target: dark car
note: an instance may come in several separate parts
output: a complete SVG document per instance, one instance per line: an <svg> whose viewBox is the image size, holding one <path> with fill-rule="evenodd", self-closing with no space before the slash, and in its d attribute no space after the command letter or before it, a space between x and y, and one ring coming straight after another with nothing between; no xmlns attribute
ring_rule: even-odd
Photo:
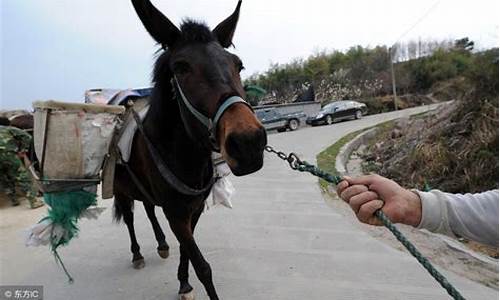
<svg viewBox="0 0 500 300"><path fill-rule="evenodd" d="M355 101L349 100L342 101L338 101L330 103L324 106L316 116L310 117L305 122L310 125L326 124L330 125L334 122L339 121L346 119L358 119L362 117L367 111L366 104Z"/></svg>
<svg viewBox="0 0 500 300"><path fill-rule="evenodd" d="M288 130L293 131L299 128L301 120L306 118L306 114L302 112L297 112L285 114L281 114L277 109L273 108L266 109L256 110L256 115L266 129L267 130L271 130L276 129L279 133Z"/></svg>

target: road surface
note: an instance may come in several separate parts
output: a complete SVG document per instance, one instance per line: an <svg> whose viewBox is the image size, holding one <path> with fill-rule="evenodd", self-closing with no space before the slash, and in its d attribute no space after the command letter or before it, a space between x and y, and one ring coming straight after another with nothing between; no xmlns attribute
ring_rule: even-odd
<svg viewBox="0 0 500 300"><path fill-rule="evenodd" d="M233 200L234 209L212 208L202 216L196 231L197 242L212 267L215 285L221 299L263 299L282 300L307 299L449 299L446 293L409 254L394 249L371 237L325 204L315 177L292 171L286 163L267 153L264 168L256 174L232 179L237 191ZM177 242L168 229L166 221L158 208L157 213L171 247L171 256L163 261L156 253L156 241L141 204L137 204L135 228L147 266L141 270L131 268L128 233L125 226L112 223L110 207L97 221L82 220L80 237L59 252L76 282L69 286L63 271L57 266L47 247L24 248L21 230L39 219L46 209L30 210L25 207L5 207L0 210L0 222L1 284L36 284L44 286L45 300L86 299L177 299L178 283L176 277L179 255ZM407 110L365 117L359 120L338 123L330 126L306 127L294 132L269 135L269 144L285 152L295 151L303 159L314 162L316 154L346 134L387 120L427 110L427 106ZM444 272L467 299L498 299L498 291L480 285L450 273ZM190 267L191 282L195 289L197 299L207 299L205 292ZM112 200L104 200L101 205L111 207Z"/></svg>

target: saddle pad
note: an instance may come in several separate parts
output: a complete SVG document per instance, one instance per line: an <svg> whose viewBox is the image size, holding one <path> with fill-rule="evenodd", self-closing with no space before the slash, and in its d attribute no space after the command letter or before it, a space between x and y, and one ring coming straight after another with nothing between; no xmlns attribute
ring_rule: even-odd
<svg viewBox="0 0 500 300"><path fill-rule="evenodd" d="M137 124L133 118L132 114L129 114L123 125L123 128L117 144L120 154L122 162L126 163L129 161L131 153L133 139L136 131L137 131ZM134 107L137 111L138 114L141 121L143 121L149 109L149 104L145 104L143 107L139 108Z"/></svg>

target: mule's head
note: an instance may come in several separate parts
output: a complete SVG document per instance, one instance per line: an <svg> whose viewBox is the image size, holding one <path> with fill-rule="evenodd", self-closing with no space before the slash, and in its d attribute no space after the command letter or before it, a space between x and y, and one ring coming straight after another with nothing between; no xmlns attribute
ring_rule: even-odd
<svg viewBox="0 0 500 300"><path fill-rule="evenodd" d="M170 80L177 93L182 121L191 138L205 146L220 151L234 174L238 176L245 175L259 170L263 164L263 153L267 140L266 133L262 125L255 116L250 106L242 100L245 96L239 73L244 68L240 58L226 50L231 44L238 19L241 0L232 15L222 22L213 30L209 30L207 26L201 23L186 20L179 29L173 24L147 0L131 0L143 24L152 37L166 49L165 53L159 58L166 67L155 69L155 82Z"/></svg>

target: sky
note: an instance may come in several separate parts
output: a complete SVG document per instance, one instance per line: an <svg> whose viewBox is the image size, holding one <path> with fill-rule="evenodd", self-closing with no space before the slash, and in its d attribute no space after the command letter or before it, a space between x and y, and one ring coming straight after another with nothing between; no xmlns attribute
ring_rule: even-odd
<svg viewBox="0 0 500 300"><path fill-rule="evenodd" d="M0 109L31 109L31 102L38 100L51 100L83 102L84 91L91 88L129 88L149 86L156 45L144 29L128 0L0 0L0 28L1 35L0 54L1 80ZM257 72L265 72L271 63L286 63L295 58L304 58L323 50L345 50L354 45L366 46L391 45L396 42L420 39L454 39L468 36L480 48L499 47L499 1L487 0L462 1L448 0L396 0L384 1L362 0L334 1L316 0L299 1L243 0L239 24L233 41L235 45L230 51L240 56L246 68L242 73L243 79ZM212 28L232 13L238 0L152 0L154 4L176 25L186 17L204 21Z"/></svg>

